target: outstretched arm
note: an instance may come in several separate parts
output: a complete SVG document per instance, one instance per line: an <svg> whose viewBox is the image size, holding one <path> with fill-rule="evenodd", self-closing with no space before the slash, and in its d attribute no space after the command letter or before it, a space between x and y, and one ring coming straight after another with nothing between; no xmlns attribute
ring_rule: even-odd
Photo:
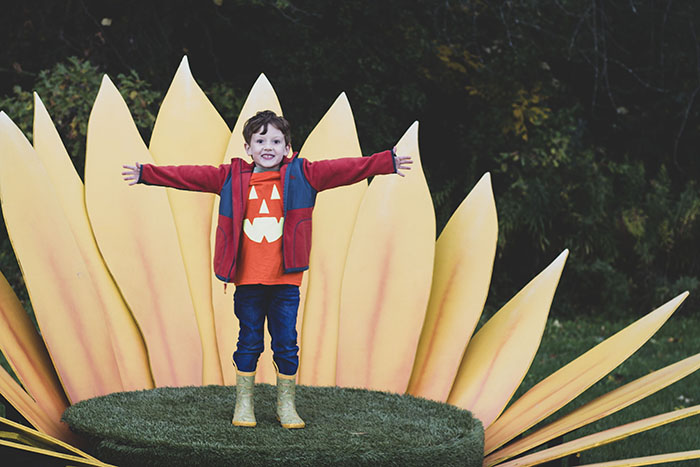
<svg viewBox="0 0 700 467"><path fill-rule="evenodd" d="M396 156L393 151L388 150L366 157L352 157L312 162L305 160L304 171L306 178L315 190L320 191L340 186L352 184L369 177L379 175L397 173L404 177L403 171L409 170L412 163L410 156Z"/></svg>
<svg viewBox="0 0 700 467"><path fill-rule="evenodd" d="M125 181L130 185L139 184L161 186L191 191L198 191L214 193L219 193L230 170L230 164L223 164L217 167L204 165L157 166L152 164L141 164L136 162L134 166L124 164L122 175Z"/></svg>
<svg viewBox="0 0 700 467"><path fill-rule="evenodd" d="M127 165L123 165L123 169L127 169L121 173L124 179L130 186L138 183L140 176L141 168L141 164L136 161L134 166Z"/></svg>

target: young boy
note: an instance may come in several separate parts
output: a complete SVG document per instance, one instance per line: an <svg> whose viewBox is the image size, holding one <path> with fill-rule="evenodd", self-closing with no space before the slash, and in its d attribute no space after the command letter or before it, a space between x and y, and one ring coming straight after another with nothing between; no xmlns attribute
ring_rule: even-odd
<svg viewBox="0 0 700 467"><path fill-rule="evenodd" d="M290 154L290 129L287 120L271 111L261 111L247 121L243 130L245 151L252 158L253 164L237 158L219 166L157 166L146 164L125 165L122 174L130 186L137 183L216 193L221 197L215 243L214 270L218 279L236 285L234 296L234 312L240 324L237 348L233 355L236 374L237 394L232 425L254 427L256 423L253 407L253 389L257 361L263 349L263 330L266 317L272 339L273 359L277 374L277 415L284 428L302 428L306 425L295 410L295 380L298 367L298 352L296 324L300 285L303 271L308 269L311 244L311 217L317 192L339 186L351 184L375 175L394 173L403 176L402 170L409 170L412 159L408 156L397 156L394 150L381 152L368 157L358 157L312 162Z"/></svg>

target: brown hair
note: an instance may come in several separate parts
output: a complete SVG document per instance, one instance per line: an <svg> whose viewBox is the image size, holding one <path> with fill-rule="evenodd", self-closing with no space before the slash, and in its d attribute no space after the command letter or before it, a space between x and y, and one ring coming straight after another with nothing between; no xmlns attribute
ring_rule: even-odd
<svg viewBox="0 0 700 467"><path fill-rule="evenodd" d="M285 140L285 145L290 145L291 141L290 126L288 121L282 116L278 116L273 112L269 110L257 112L254 116L247 120L244 126L243 131L244 140L248 145L250 143L252 135L257 132L262 128L261 134L266 134L268 125L272 125L273 126L283 133Z"/></svg>

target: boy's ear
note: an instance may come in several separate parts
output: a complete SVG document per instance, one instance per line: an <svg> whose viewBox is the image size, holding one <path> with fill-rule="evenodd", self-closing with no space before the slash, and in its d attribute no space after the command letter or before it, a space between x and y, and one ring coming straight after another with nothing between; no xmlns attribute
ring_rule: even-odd
<svg viewBox="0 0 700 467"><path fill-rule="evenodd" d="M247 155L251 156L250 150L250 146L249 144L244 142L244 149Z"/></svg>

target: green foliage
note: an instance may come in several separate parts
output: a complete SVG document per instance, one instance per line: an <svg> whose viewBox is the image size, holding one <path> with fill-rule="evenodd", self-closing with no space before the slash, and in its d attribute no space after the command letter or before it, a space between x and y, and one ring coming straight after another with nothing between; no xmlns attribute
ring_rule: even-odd
<svg viewBox="0 0 700 467"><path fill-rule="evenodd" d="M582 139L578 109L573 108L554 111L544 124L531 129L529 141L522 141L517 150L501 153L495 158L494 185L502 187L496 198L499 216L499 262L510 277L504 281L495 273L492 304L503 303L521 286L565 248L571 251L554 307L554 314L589 313L611 315L637 315L666 301L685 290L692 291L687 306L692 310L700 302L693 292L698 292L698 267L696 259L700 253L700 245L693 241L700 231L698 216L700 193L695 182L688 182L681 191L674 187L663 165L654 177L649 177L643 164L635 160L610 161L602 149L592 148Z"/></svg>
<svg viewBox="0 0 700 467"><path fill-rule="evenodd" d="M245 99L245 95L234 89L229 84L221 83L215 83L204 87L205 93L220 114L231 128L235 125L239 112L243 105Z"/></svg>
<svg viewBox="0 0 700 467"><path fill-rule="evenodd" d="M233 427L231 423L235 401L235 388L223 386L160 388L154 390L114 394L79 402L65 411L64 418L73 431L92 439L95 455L102 460L122 466L185 466L196 465L219 466L237 465L244 458L246 465L265 465L282 464L315 466L326 465L350 466L373 465L423 466L428 465L481 466L483 458L483 426L470 413L452 406L410 396L357 389L297 386L297 409L308 425L303 431L282 429L276 419L276 387L259 383L255 389L255 408L258 425L254 428Z"/></svg>
<svg viewBox="0 0 700 467"><path fill-rule="evenodd" d="M90 112L103 76L98 67L88 61L70 57L64 62L59 62L52 68L39 73L32 89L42 100L52 118L54 123L79 174L83 175L87 129ZM115 83L130 109L138 128L147 141L153 125L162 93L150 89L150 85L141 79L134 70L126 74L118 74ZM0 108L6 112L31 141L34 110L34 100L32 92L15 85L12 95L0 99Z"/></svg>
<svg viewBox="0 0 700 467"><path fill-rule="evenodd" d="M680 112L679 101L691 106L686 91L675 96L675 101L665 99L661 84L649 95L658 74L644 74L646 88L602 66L607 59L634 76L633 62L648 60L628 53L643 37L619 27L613 18L620 14L633 23L644 16L657 29L678 22L683 14L671 8L662 16L653 16L655 7L645 6L630 17L618 3L602 2L592 14L589 3L576 0L555 5L538 2L510 2L497 6L479 1L455 3L434 10L432 18L441 17L442 34L434 41L436 61L425 67L428 80L452 92L444 106L461 107L465 114L437 134L455 145L463 160L454 158L439 165L429 161L424 163L435 202L440 228L483 171L491 172L499 218L499 249L487 309L496 310L564 248L572 250L552 312L556 315L589 313L637 315L687 289L692 293L685 310L697 310L700 246L697 241L700 225L697 220L700 191L693 173L697 158L682 150L698 132L675 133L675 153L648 138L670 120L652 123L647 119ZM581 92L582 80L588 80L588 66L596 79L591 102ZM618 43L602 51L594 45L613 36ZM657 44L659 54L684 54ZM686 118L697 120L697 114L686 108ZM674 32L676 44L689 39ZM655 111L643 111L652 101ZM673 79L686 80L686 75L674 75ZM621 55L622 42L630 44ZM614 116L606 114L611 104ZM629 101L633 91L637 101Z"/></svg>

